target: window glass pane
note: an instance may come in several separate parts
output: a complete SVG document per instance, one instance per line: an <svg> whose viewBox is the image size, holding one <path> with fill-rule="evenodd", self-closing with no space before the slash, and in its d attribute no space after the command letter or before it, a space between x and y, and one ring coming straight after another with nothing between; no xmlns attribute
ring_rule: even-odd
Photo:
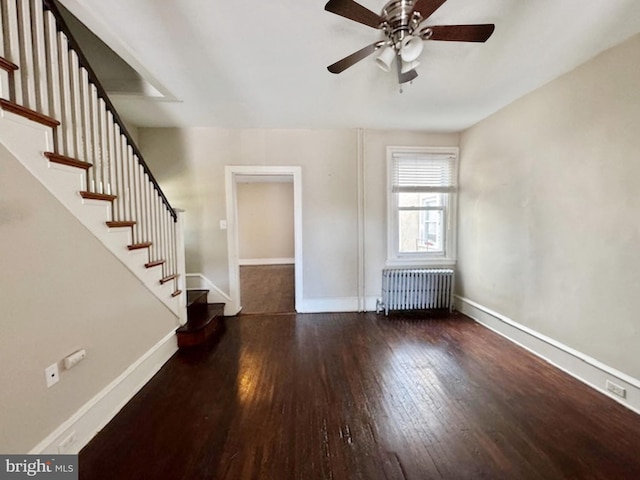
<svg viewBox="0 0 640 480"><path fill-rule="evenodd" d="M399 253L444 253L444 210L399 210L398 214L399 232Z"/></svg>

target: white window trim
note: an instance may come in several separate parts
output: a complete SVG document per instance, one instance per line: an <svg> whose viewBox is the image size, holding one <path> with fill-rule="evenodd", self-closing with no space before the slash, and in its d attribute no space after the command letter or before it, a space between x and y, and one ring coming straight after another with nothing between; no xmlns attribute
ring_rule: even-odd
<svg viewBox="0 0 640 480"><path fill-rule="evenodd" d="M445 250L445 255L437 255L425 253L399 254L397 244L398 240L397 209L395 196L392 192L392 170L394 153L443 154L450 154L455 156L453 178L458 179L459 147L421 147L387 146L387 180L386 184L387 206L387 255L386 266L390 267L409 266L455 266L457 261L457 191L450 195L450 204L448 210Z"/></svg>

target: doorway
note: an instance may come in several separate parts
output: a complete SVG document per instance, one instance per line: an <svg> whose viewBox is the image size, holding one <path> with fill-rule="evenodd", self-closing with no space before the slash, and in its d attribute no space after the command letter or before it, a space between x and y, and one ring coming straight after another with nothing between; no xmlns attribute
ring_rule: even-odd
<svg viewBox="0 0 640 480"><path fill-rule="evenodd" d="M287 303L293 301L293 310L301 303L303 290L301 190L301 167L239 166L226 166L225 173L227 212L227 234L229 258L229 286L231 301L229 307L234 312L257 313L256 302L260 303L260 299L251 299L247 297L247 310L243 309L242 284L257 288L257 296L263 295L263 310L284 310ZM249 247L242 243L241 235L252 235L246 224L241 225L239 216L244 206L239 201L247 184L259 184L263 186L262 191L275 190L265 185L288 184L293 196L293 256L289 257L291 250L279 250L284 257L272 256L272 260L264 261L264 250L260 251L260 245ZM293 288L295 292L292 299L286 299L291 293ZM265 285L260 286L261 278ZM272 243L279 240L271 238ZM285 308L291 311L290 305Z"/></svg>
<svg viewBox="0 0 640 480"><path fill-rule="evenodd" d="M293 179L291 175L274 176L237 175L236 186L240 282L240 294L243 314L260 313L290 313L295 311L294 256Z"/></svg>

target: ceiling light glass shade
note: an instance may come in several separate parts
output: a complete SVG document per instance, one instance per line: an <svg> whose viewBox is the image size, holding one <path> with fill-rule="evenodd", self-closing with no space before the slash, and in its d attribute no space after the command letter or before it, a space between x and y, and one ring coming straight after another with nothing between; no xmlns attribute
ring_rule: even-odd
<svg viewBox="0 0 640 480"><path fill-rule="evenodd" d="M391 46L387 45L382 51L380 55L376 59L376 63L383 71L387 72L389 71L394 58L396 54L395 49Z"/></svg>
<svg viewBox="0 0 640 480"><path fill-rule="evenodd" d="M405 73L409 71L413 70L419 66L421 62L416 61L408 62L402 61L401 73Z"/></svg>
<svg viewBox="0 0 640 480"><path fill-rule="evenodd" d="M422 52L423 48L423 43L422 38L410 35L408 35L402 39L400 47L400 53L401 57L404 62L413 62L419 57Z"/></svg>

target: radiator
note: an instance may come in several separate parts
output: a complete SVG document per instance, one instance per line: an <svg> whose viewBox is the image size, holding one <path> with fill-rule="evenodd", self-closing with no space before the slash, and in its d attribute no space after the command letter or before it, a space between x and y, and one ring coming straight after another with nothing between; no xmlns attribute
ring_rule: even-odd
<svg viewBox="0 0 640 480"><path fill-rule="evenodd" d="M439 268L395 268L382 270L382 300L378 303L377 312L384 310L387 316L390 310L404 310L441 309L448 308L451 312L453 308L454 275L453 269Z"/></svg>

